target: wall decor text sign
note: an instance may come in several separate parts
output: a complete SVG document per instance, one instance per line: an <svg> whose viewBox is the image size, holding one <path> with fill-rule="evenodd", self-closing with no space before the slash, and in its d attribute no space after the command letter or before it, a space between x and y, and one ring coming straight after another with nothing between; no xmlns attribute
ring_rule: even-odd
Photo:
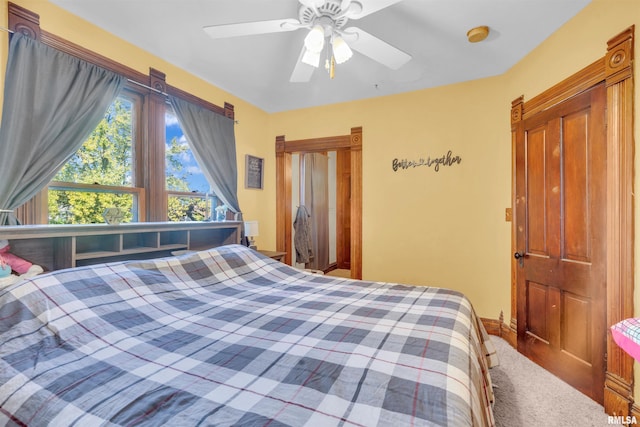
<svg viewBox="0 0 640 427"><path fill-rule="evenodd" d="M462 159L460 156L453 156L452 152L450 149L445 156L434 158L429 157L416 160L400 159L397 158L393 159L392 164L393 171L404 170L424 166L429 167L433 167L434 171L438 172L441 166L452 166L461 163Z"/></svg>

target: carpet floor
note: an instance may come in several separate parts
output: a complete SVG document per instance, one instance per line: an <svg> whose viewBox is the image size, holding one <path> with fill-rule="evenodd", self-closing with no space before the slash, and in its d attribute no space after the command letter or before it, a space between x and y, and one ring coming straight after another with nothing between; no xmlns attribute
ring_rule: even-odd
<svg viewBox="0 0 640 427"><path fill-rule="evenodd" d="M536 427L545 426L562 427L609 426L608 418L602 406L597 403L519 353L502 338L492 336L498 355L500 364L490 370L495 394L494 415L497 427Z"/></svg>

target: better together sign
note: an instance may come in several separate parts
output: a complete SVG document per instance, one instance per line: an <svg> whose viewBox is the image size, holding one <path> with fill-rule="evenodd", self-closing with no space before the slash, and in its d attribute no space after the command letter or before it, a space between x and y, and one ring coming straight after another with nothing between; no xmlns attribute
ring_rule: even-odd
<svg viewBox="0 0 640 427"><path fill-rule="evenodd" d="M462 159L460 156L453 156L452 152L450 149L446 155L434 158L430 157L425 158L421 158L417 160L400 159L396 158L392 160L392 167L393 171L404 170L412 168L423 167L433 168L435 172L439 171L441 167L453 166L461 163Z"/></svg>

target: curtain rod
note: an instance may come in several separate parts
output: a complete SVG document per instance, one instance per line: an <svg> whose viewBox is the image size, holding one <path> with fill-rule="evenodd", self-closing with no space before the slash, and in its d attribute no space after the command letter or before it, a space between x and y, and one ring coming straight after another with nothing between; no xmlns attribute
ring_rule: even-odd
<svg viewBox="0 0 640 427"><path fill-rule="evenodd" d="M166 97L170 96L167 93L155 88L151 87L147 85L131 79L127 78L127 81L134 84L142 87L164 96Z"/></svg>
<svg viewBox="0 0 640 427"><path fill-rule="evenodd" d="M127 78L128 82L140 86L157 93L166 97L170 96L167 93L139 82L134 80L130 79ZM234 120L234 124L239 124L239 120Z"/></svg>
<svg viewBox="0 0 640 427"><path fill-rule="evenodd" d="M139 82L131 79L127 78L127 81L133 84L140 86L157 93L166 97L170 96L167 93ZM239 120L234 120L234 124L239 124Z"/></svg>
<svg viewBox="0 0 640 427"><path fill-rule="evenodd" d="M127 81L131 83L145 88L167 97L169 96L167 93L139 82L131 79L127 78ZM12 34L16 33L14 31L8 28L0 26L0 31L4 31ZM234 120L235 125L236 124L240 124L238 120Z"/></svg>

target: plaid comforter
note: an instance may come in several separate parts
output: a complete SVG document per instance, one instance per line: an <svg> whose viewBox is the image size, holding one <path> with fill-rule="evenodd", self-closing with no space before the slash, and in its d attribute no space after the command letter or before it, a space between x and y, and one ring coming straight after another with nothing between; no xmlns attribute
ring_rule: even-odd
<svg viewBox="0 0 640 427"><path fill-rule="evenodd" d="M173 258L113 263L53 272L0 290L0 425L23 426L195 426L199 425L276 426L402 426L417 425L482 426L494 424L489 403L492 398L483 343L485 335L468 300L459 293L446 289L346 280L302 272L241 246L234 245Z"/></svg>

